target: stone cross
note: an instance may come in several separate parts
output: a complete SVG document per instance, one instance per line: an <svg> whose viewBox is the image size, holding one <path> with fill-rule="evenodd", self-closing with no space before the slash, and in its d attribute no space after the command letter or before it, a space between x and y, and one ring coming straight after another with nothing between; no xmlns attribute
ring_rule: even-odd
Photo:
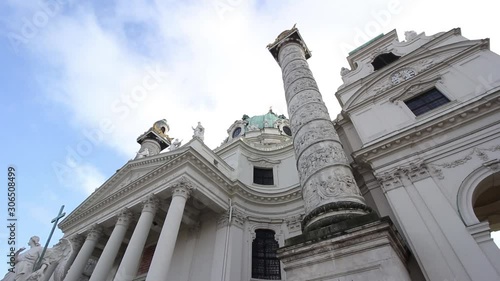
<svg viewBox="0 0 500 281"><path fill-rule="evenodd" d="M33 273L34 272L40 268L41 266L42 261L52 236L55 229L59 220L65 216L65 213L63 213L64 205L62 205L58 214L54 219L52 219L51 223L53 223L53 227L51 231L41 254L38 260L35 264L33 269Z"/></svg>

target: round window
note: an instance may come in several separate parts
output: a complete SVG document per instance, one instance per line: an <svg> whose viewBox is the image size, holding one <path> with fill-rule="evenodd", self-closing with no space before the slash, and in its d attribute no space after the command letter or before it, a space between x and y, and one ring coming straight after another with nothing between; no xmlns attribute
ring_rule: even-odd
<svg viewBox="0 0 500 281"><path fill-rule="evenodd" d="M241 127L237 127L233 132L232 134L232 138L235 138L240 135L241 131Z"/></svg>
<svg viewBox="0 0 500 281"><path fill-rule="evenodd" d="M292 135L291 129L287 126L284 126L283 129L284 133L289 136L293 136Z"/></svg>

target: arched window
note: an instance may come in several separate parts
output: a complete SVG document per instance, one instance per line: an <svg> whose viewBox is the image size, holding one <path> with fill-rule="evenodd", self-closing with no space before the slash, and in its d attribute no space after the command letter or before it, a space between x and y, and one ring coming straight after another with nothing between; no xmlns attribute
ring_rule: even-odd
<svg viewBox="0 0 500 281"><path fill-rule="evenodd" d="M263 229L258 229L254 232L256 233L256 237L252 243L252 278L258 279L273 280L281 280L280 260L276 256L276 252L279 246L277 241L275 239L275 232L271 230Z"/></svg>
<svg viewBox="0 0 500 281"><path fill-rule="evenodd" d="M392 53L384 53L386 54L381 54L374 59L372 63L373 66L375 71L376 71L386 66L399 59L401 57L396 55L395 55Z"/></svg>

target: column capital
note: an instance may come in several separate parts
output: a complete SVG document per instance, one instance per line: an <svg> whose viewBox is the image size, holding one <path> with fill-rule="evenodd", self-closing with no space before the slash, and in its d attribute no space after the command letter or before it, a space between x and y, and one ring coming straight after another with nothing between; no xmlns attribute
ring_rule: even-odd
<svg viewBox="0 0 500 281"><path fill-rule="evenodd" d="M102 226L98 225L99 224L94 224L90 229L87 235L86 241L87 240L93 240L97 241L101 237L103 233L103 229Z"/></svg>
<svg viewBox="0 0 500 281"><path fill-rule="evenodd" d="M277 62L279 63L279 57L278 59L280 49L288 43L292 43L293 42L301 46L304 52L305 59L311 58L311 53L306 45L299 32L295 25L291 29L283 31L275 40L274 42L267 45L268 50L269 50Z"/></svg>
<svg viewBox="0 0 500 281"><path fill-rule="evenodd" d="M124 208L117 212L117 220L116 225L124 225L128 226L128 225L133 218L133 215L131 211L127 208Z"/></svg>
<svg viewBox="0 0 500 281"><path fill-rule="evenodd" d="M148 194L142 202L143 206L143 208L142 212L148 212L155 213L158 208L160 203L159 199L156 195L152 194Z"/></svg>
<svg viewBox="0 0 500 281"><path fill-rule="evenodd" d="M184 177L182 177L182 178L171 186L172 190L173 197L180 196L184 196L187 200L191 194L194 187L191 181L190 181Z"/></svg>
<svg viewBox="0 0 500 281"><path fill-rule="evenodd" d="M75 235L71 235L68 239L72 245L74 245L75 248L80 248L83 244L85 240L85 236L84 236L80 234L73 234Z"/></svg>

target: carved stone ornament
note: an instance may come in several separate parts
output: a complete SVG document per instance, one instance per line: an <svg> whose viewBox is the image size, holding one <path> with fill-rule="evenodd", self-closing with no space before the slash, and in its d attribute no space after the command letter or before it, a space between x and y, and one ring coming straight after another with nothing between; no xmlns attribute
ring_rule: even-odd
<svg viewBox="0 0 500 281"><path fill-rule="evenodd" d="M301 223L304 216L302 213L301 215L297 215L286 218L285 217L285 222L290 232L300 231L301 229Z"/></svg>
<svg viewBox="0 0 500 281"><path fill-rule="evenodd" d="M416 76L426 70L432 67L443 60L443 58L438 56L431 58L426 58L418 61L410 65L404 67L404 69L412 69L412 74L405 74L412 76L410 77ZM365 99L370 98L374 94L378 95L386 91L399 84L400 83L394 83L390 78L392 77L388 77L381 80L369 88L367 92L373 93L366 95Z"/></svg>
<svg viewBox="0 0 500 281"><path fill-rule="evenodd" d="M101 237L103 233L103 229L102 226L98 225L99 224L94 224L90 229L87 235L87 240L97 240Z"/></svg>
<svg viewBox="0 0 500 281"><path fill-rule="evenodd" d="M350 69L343 67L342 67L340 72L341 76L344 76L350 73L351 71Z"/></svg>
<svg viewBox="0 0 500 281"><path fill-rule="evenodd" d="M130 222L133 218L133 215L131 211L127 208L122 208L117 214L117 220L116 224L119 225L124 225L128 226Z"/></svg>
<svg viewBox="0 0 500 281"><path fill-rule="evenodd" d="M305 152L301 156L298 160L297 166L300 173L301 182L302 184L312 175L316 172L329 166L342 164L343 165L348 166L347 159L341 145L334 142L325 143L323 142L321 143L317 143L313 145Z"/></svg>
<svg viewBox="0 0 500 281"><path fill-rule="evenodd" d="M249 162L251 162L254 166L266 168L270 168L275 166L281 163L281 160L272 160L264 158L248 158Z"/></svg>
<svg viewBox="0 0 500 281"><path fill-rule="evenodd" d="M433 166L437 168L438 167L449 169L450 169L463 165L472 159L474 155L484 162L485 162L491 159L490 158L486 152L492 152L499 151L500 149L500 145L494 145L488 148L483 148L475 147L471 149L471 151L461 158L452 161L439 164L430 164Z"/></svg>
<svg viewBox="0 0 500 281"><path fill-rule="evenodd" d="M148 212L155 213L159 206L160 202L158 198L158 197L153 194L150 194L146 196L146 198L142 201L143 207L143 212Z"/></svg>
<svg viewBox="0 0 500 281"><path fill-rule="evenodd" d="M405 37L405 41L408 42L412 41L413 39L417 37L417 33L416 32L412 30L413 31L407 31L404 33Z"/></svg>
<svg viewBox="0 0 500 281"><path fill-rule="evenodd" d="M181 179L171 185L173 196L183 196L187 198L189 198L190 195L194 188L193 183L185 177L181 177Z"/></svg>

